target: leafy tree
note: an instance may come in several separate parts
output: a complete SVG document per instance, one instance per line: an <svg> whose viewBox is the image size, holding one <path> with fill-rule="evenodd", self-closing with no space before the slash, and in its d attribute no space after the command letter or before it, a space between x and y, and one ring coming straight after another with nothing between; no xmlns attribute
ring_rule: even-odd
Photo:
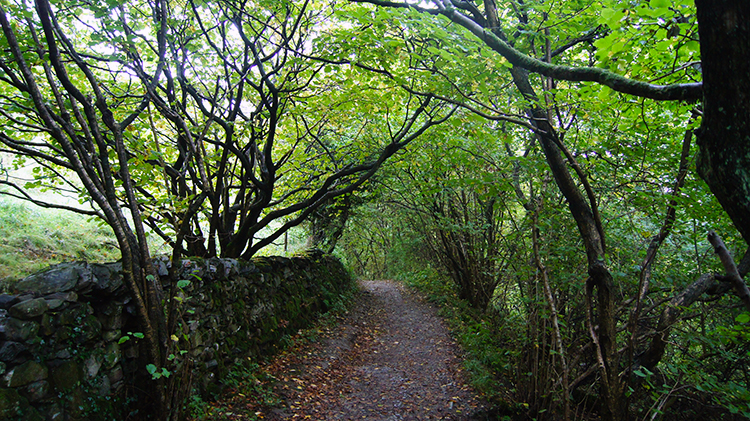
<svg viewBox="0 0 750 421"><path fill-rule="evenodd" d="M41 168L30 187L55 188L62 186L94 204L94 210L51 204L45 204L99 217L112 227L122 252L125 280L134 297L148 350L147 361L159 372L170 364L171 329L176 325L170 302L151 263L147 227L172 247L175 262L183 254L248 258L335 197L348 195L364 184L386 160L416 138L451 115L454 109L430 95L408 90L382 74L347 63L324 60L330 53L322 33L331 12L325 5L306 1L214 1L52 2L41 0L34 2L1 1L0 22L4 35L0 40L0 91L3 151L15 154L19 161L32 160ZM160 377L154 398L158 417L179 417L182 396L169 393L181 379ZM9 193L35 200L18 185ZM381 106L386 117L374 118ZM170 291L177 281L172 273Z"/></svg>
<svg viewBox="0 0 750 421"><path fill-rule="evenodd" d="M438 0L428 3L354 0L383 7L407 9L402 16L422 24L413 32L436 40L432 53L438 58L433 69L460 90L466 84L467 74L454 71L462 63L469 77L488 85L451 96L464 106L486 116L510 115L499 111L497 92L508 83L515 87L516 95L505 90L527 117L526 127L532 131L543 153L550 172L575 222L586 258L585 306L588 331L597 361L603 419L629 419L627 393L634 368L642 364L652 367L664 357L665 336L681 311L676 309L694 304L702 294L717 287L714 275L701 277L674 297L662 314L656 333L647 349L639 352L639 322L649 290L653 259L672 231L688 164L694 125L691 116L701 121L696 133L698 149L697 170L744 239L748 239L748 202L746 122L750 107L743 93L747 91L747 62L742 60L750 35L744 22L750 11L745 1L723 1L716 4L655 0L634 5L611 2L592 4L572 1L553 5L541 2L513 3L503 10L496 1L464 1ZM624 94L620 107L632 110L627 98L641 98L642 116L653 110L650 100L674 102L659 107L661 117L683 118L685 122L668 126L686 130L684 142L668 142L683 153L670 153L680 163L674 177L658 180L663 187L657 193L672 192L665 214L639 266L638 283L626 305L630 308L625 329L629 333L624 359L619 346L618 321L622 303L618 295L626 286L616 283L601 209L604 195L578 161L589 153L569 149L569 130L574 127L586 129L579 119L580 106L565 105L578 102L614 104L608 97L614 93ZM718 237L710 236L741 298L748 304L748 292ZM477 63L483 62L482 50L488 48L498 54L489 60L507 65L508 76L494 80L487 71L476 72ZM553 296L545 292L553 316L557 312ZM611 148L598 155L603 161L611 159ZM536 252L536 266L544 274L545 268ZM453 24L454 31L445 31L446 20ZM477 105L479 93L486 95L486 101ZM700 101L698 107L684 106ZM656 80L662 85L641 80ZM571 417L566 407L564 418Z"/></svg>
<svg viewBox="0 0 750 421"><path fill-rule="evenodd" d="M0 139L12 151L21 153L39 162L51 175L61 175L62 168L74 172L98 209L92 212L102 218L112 227L122 254L124 280L132 292L146 341L149 361L162 362L163 345L166 341L165 325L160 306L160 286L155 280L155 272L149 260L150 254L141 217L141 210L137 205L132 174L127 164L129 156L126 146L126 128L145 108L145 102L137 103L125 113L119 111L97 75L97 68L73 48L73 41L61 30L61 24L46 1L39 1L35 10L28 9L26 4L3 4L0 10L0 23L4 36L1 40L3 55L1 59L4 127ZM158 401L167 402L160 387Z"/></svg>
<svg viewBox="0 0 750 421"><path fill-rule="evenodd" d="M95 210L69 209L101 218L114 230L122 252L126 281L134 294L152 365L167 366L171 321L164 318L162 302L169 301L151 266L147 227L173 248L173 260L185 255L249 257L291 228L310 218L315 243L332 249L351 210L351 196L392 156L417 147L379 183L393 190L388 196L397 208L376 204L352 212L401 215L404 221L378 221L361 242L414 251L444 264L466 296L482 307L498 296L519 300L523 305L497 304L525 321L525 337L519 339L518 372L534 374L517 382L517 391L534 416L571 418L571 403L588 402L579 392L586 384L599 383L603 419L624 419L647 399L641 387L660 366L677 367L697 352L722 354L744 334L737 326L694 337L674 330L677 320L703 332L717 331L716 320L696 321L682 310L698 305L713 317L738 317L735 310L698 302L711 293L721 297L730 283L718 283L698 245L705 230L726 228L720 221L725 210L739 232L724 234L732 245L750 234L746 85L749 6L738 0L715 3L657 0L646 2L511 2L504 9L494 1L435 0L431 3L354 0L381 6L329 5L305 0L70 2L0 0L0 117L2 150L40 165L32 187L72 190ZM743 397L738 373L718 357L695 381ZM710 237L732 282L750 303L741 275L750 269L750 257L736 267L717 235ZM159 416L178 415L180 401L158 387ZM667 348L672 333L688 348L682 356ZM418 146L412 142L448 120L451 124ZM397 266L381 252L377 271ZM664 391L653 405L661 412L670 393ZM18 185L9 193L36 200ZM691 172L690 156L698 154L697 169ZM432 250L412 246L420 237ZM412 231L388 236L393 227ZM358 253L362 268L373 267ZM683 376L678 369L663 376Z"/></svg>
<svg viewBox="0 0 750 421"><path fill-rule="evenodd" d="M389 206L402 209L396 215L412 232L419 233L436 267L440 267L450 277L457 288L459 297L466 300L475 308L485 310L492 300L497 286L510 261L514 260L515 247L509 247L505 237L511 235L517 207L515 194L508 177L513 170L504 159L502 145L485 141L493 135L492 124L483 125L470 115L458 117L449 124L420 139L430 146L412 151L404 158L391 164L380 176L382 195L379 199Z"/></svg>
<svg viewBox="0 0 750 421"><path fill-rule="evenodd" d="M327 253L333 253L336 247L338 241L342 235L347 221L351 212L351 208L355 205L351 202L356 198L349 194L318 207L309 217L309 242L311 247L319 249Z"/></svg>

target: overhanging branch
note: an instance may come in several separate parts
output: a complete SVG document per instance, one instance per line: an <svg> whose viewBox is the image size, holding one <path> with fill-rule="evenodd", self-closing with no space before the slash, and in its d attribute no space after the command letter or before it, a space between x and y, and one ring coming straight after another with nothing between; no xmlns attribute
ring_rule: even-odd
<svg viewBox="0 0 750 421"><path fill-rule="evenodd" d="M438 13L445 16L453 22L465 28L491 48L509 61L513 65L535 73L561 80L576 82L595 82L625 94L662 101L671 100L680 100L693 101L703 99L703 83L697 83L657 85L630 79L604 69L591 67L573 67L550 64L527 55L517 50L503 40L490 30L484 28L481 23L459 12L451 0L433 0L438 9L421 8L404 2L381 1L375 0L349 0L355 2L365 2L386 7L412 8L421 12L433 14Z"/></svg>

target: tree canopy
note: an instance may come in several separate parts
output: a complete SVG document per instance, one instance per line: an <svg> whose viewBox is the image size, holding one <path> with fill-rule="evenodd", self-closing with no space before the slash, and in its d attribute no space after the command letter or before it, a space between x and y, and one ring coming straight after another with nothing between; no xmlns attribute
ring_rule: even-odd
<svg viewBox="0 0 750 421"><path fill-rule="evenodd" d="M113 229L122 252L126 278L135 296L154 364L167 365L170 329L161 309L165 297L151 264L148 231L172 247L173 256L249 258L293 227L309 220L314 243L333 250L342 234L341 253L363 272L405 266L393 257L434 263L456 286L458 293L481 313L496 312L526 320L528 328L516 349L535 346L543 354L515 361L519 370L541 376L535 384L518 379L516 388L533 416L571 419L574 406L612 420L625 419L644 402L644 374L682 360L668 346L674 328L706 301L720 302L699 328L704 332L718 330L718 318L740 317L724 295L732 287L747 308L750 296L742 278L750 268L750 258L735 263L729 253L744 254L750 234L750 103L745 97L750 79L746 53L750 46L750 7L742 0L712 2L679 0L566 2L477 0L389 1L243 0L35 1L0 0L0 151L15 154L16 164L36 163L35 181L23 186L6 179L3 193L34 200L32 188L67 190L94 208L62 207L101 218ZM597 408L587 407L584 385L598 385ZM725 367L725 384L738 384L739 366ZM689 355L700 339L681 335ZM750 409L730 399L721 404L744 412ZM704 250L716 250L721 259L710 263ZM175 410L160 396L161 414Z"/></svg>
<svg viewBox="0 0 750 421"><path fill-rule="evenodd" d="M433 126L445 121L455 108L422 91L406 89L391 78L344 61L331 61L325 27L333 23L333 8L310 1L267 1L256 4L243 1L52 2L41 0L33 3L8 1L0 5L1 44L0 79L3 151L17 155L16 166L32 159L38 166L34 182L22 186L3 180L14 189L4 193L34 199L25 188L66 189L95 208L62 207L99 217L112 227L122 253L125 278L136 299L152 361L158 366L166 364L170 322L162 316L163 289L151 264L147 227L172 247L174 261L183 255L249 258L330 199L350 193L371 177L383 162ZM374 119L374 108L384 115Z"/></svg>
<svg viewBox="0 0 750 421"><path fill-rule="evenodd" d="M537 380L526 397L535 401L536 411L558 410L566 420L571 417L570 396L596 373L602 419L629 419L630 400L641 375L664 363L666 342L682 310L731 285L747 310L749 293L740 276L748 269L735 263L714 228L730 238L738 234L747 240L747 133L747 102L741 96L747 82L746 61L740 59L748 45L747 4L735 0L709 4L658 0L635 4L615 2L513 2L502 6L493 1L456 1L410 2L361 0L379 7L403 10L403 15L421 20L421 31L437 43L435 72L453 84L453 101L484 117L516 115L515 141L507 142L507 157L519 170L492 168L505 179L506 191L515 191L515 215L524 217L504 234L516 237L526 227L524 251L534 270L530 275L518 266L506 271L497 268L504 258L483 262L496 246L515 253L519 244L509 247L498 240L482 253L466 237L492 233L492 227L475 214L467 219L472 209L494 210L485 203L472 204L464 198L479 195L481 191L466 175L461 183L441 188L438 195L459 194L446 202L433 199L416 206L418 212L431 216L434 226L411 225L411 229L442 239L442 244L431 251L440 267L454 279L460 291L465 287L461 277L483 278L475 265L498 277L507 272L530 280L532 287L518 285L516 293L529 299L538 295L546 303L548 338L550 360L525 361L534 377L551 360L560 374L543 374L554 387L561 387L559 406L540 398L550 391ZM685 285L664 280L674 293L654 302L653 276L655 261L682 259L679 247L667 258L662 250L675 240L670 236L688 217L701 237L692 239L716 251L727 277L717 277L700 269ZM569 289L550 271L569 253L579 254L566 269L580 275L581 287ZM572 221L545 219L550 194L565 203ZM580 321L578 335L568 336L568 342L584 334L590 340L580 346L566 347L571 319ZM570 366L591 345L594 350L592 365L582 371ZM501 75L480 66L488 48L494 63L502 63L507 70ZM622 233L630 230L643 243L624 253ZM392 200L412 212L419 197L409 194ZM537 156L547 164L537 168L544 176L522 173ZM571 314L569 294L582 294L581 313ZM460 90L466 80L480 80L484 86ZM725 216L716 206L715 197L737 230L727 229ZM692 163L701 180L686 181ZM546 335L540 331L528 331L532 342ZM499 155L483 152L486 162L496 162ZM532 321L537 307L531 306L524 317ZM510 206L501 194L493 196L501 205ZM503 139L508 129L504 125L495 139ZM558 238L566 243L544 249ZM620 217L630 221L630 227L620 226ZM742 254L747 244L734 242ZM464 159L478 156L471 148ZM628 260L630 269L617 269Z"/></svg>

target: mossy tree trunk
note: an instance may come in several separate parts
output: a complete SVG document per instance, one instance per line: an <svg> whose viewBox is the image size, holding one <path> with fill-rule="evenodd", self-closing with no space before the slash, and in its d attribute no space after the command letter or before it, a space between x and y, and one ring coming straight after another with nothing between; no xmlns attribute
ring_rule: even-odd
<svg viewBox="0 0 750 421"><path fill-rule="evenodd" d="M699 153L697 163L698 171L746 241L750 243L750 59L750 2L743 0L718 0L714 1L696 0L701 44L702 69L704 84L703 119L698 134Z"/></svg>

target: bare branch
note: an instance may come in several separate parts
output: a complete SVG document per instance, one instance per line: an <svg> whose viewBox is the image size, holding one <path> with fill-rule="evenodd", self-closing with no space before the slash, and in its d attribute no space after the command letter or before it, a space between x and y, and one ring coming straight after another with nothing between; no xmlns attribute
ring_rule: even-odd
<svg viewBox="0 0 750 421"><path fill-rule="evenodd" d="M5 185L10 187L17 191L17 194L0 190L0 195L8 196L25 201L44 208L65 210L79 214L98 217L105 221L104 215L95 210L90 210L59 204L39 200L34 198L23 189L13 183L0 180L0 185Z"/></svg>

